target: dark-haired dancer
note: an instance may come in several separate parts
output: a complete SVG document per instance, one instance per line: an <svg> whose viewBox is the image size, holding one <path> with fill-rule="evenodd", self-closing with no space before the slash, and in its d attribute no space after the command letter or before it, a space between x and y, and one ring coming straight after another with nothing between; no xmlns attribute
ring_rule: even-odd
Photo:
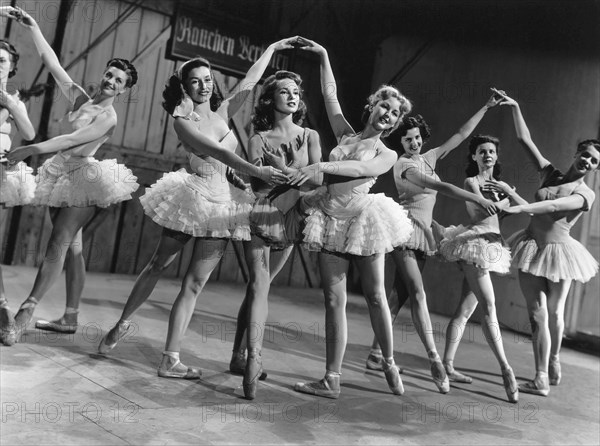
<svg viewBox="0 0 600 446"><path fill-rule="evenodd" d="M113 107L115 98L133 86L137 80L137 72L129 61L122 59L112 59L108 62L100 83L100 89L94 97L89 97L83 88L74 82L60 64L57 57L31 16L19 8L5 7L0 10L0 15L15 19L29 31L42 60L73 107L63 120L63 134L43 142L16 148L7 155L9 161L15 163L33 155L57 153L38 169L37 184L33 204L49 206L53 225L44 260L40 266L30 295L23 303L15 317L17 342L32 318L35 307L61 273L68 251L71 258L67 272L67 299L65 314L57 321L37 321L36 328L54 331L71 333L76 330L78 309L85 278L85 267L82 251L81 228L93 218L98 209L129 199L138 186L131 171L113 159L98 161L93 156L98 149L112 134L117 124L117 116Z"/></svg>
<svg viewBox="0 0 600 446"><path fill-rule="evenodd" d="M446 346L443 362L450 381L472 383L472 378L457 372L452 364L467 321L473 313L479 301L482 305L484 313L482 328L488 343L500 365L505 389L509 402L516 403L518 399L517 383L504 351L501 333L496 314L494 291L490 273L507 274L510 269L510 252L505 246L500 233L498 214L490 215L480 207L471 202L465 202L467 212L471 221L470 225L445 228L444 239L439 242L439 252L448 261L457 261L464 274L463 287L460 304L448 326L446 334ZM495 202L507 203L511 200L519 204L528 204L512 188L500 179L500 165L498 159L500 144L496 137L484 135L477 135L470 139L464 188L470 192L490 199Z"/></svg>
<svg viewBox="0 0 600 446"><path fill-rule="evenodd" d="M398 284L396 297L390 292L390 306L392 317L395 318L403 304L410 298L412 319L421 340L427 351L433 380L441 393L447 393L449 389L449 381L435 345L432 326L429 314L422 276L427 257L436 253L436 245L431 228L433 210L438 192L456 199L470 201L479 205L491 215L497 212L496 205L489 200L448 183L442 182L435 171L437 162L445 157L471 134L488 109L498 104L498 100L491 97L483 107L474 115L450 138L440 146L421 154L422 145L430 136L429 126L421 116L405 117L399 125L403 153L395 164L393 171L398 196L397 200L408 212L413 223L414 231L409 241L395 248L391 254L401 280ZM367 368L381 370L381 352L375 338L367 362Z"/></svg>
<svg viewBox="0 0 600 446"><path fill-rule="evenodd" d="M141 200L145 213L164 229L153 256L138 277L118 322L101 341L98 348L100 353L108 353L129 330L131 316L150 295L162 273L191 238L195 238L194 251L179 294L171 312L167 345L158 373L162 377L193 379L200 376L200 369L187 367L179 362L180 343L191 318L197 297L222 256L229 240L250 240L249 214L255 197L246 192L231 186L226 177L232 178L229 166L249 175L258 177L267 182L284 182L288 178L273 167L252 165L235 154L237 140L234 133L228 126L228 120L240 110L246 98L261 77L275 51L290 48L289 39L284 39L269 46L256 63L251 67L236 94L225 100L214 86L214 77L208 61L199 57L184 63L170 79L163 93L165 110L175 118L174 128L189 155L191 175L183 171L168 173L148 189ZM235 183L243 187L238 178Z"/></svg>
<svg viewBox="0 0 600 446"><path fill-rule="evenodd" d="M273 185L257 179L252 182L254 192L258 199L250 216L252 239L245 244L245 253L250 275L245 297L239 312L230 370L234 373L244 373L243 387L246 398L252 399L256 396L257 382L262 372L261 352L268 309L268 297L271 281L283 267L300 235L299 221L301 217L296 206L301 194L299 189L280 186L284 191L271 200L269 194L277 192ZM254 130L258 133L249 140L249 161L274 166L287 175L294 175L300 168L321 161L321 149L318 132L301 127L306 111L301 88L302 80L298 74L286 71L279 71L265 80L253 119ZM322 180L315 177L308 186L319 186ZM242 347L243 336L247 329L247 345ZM245 347L248 349L248 358L245 357ZM272 251L277 251L277 255L271 256Z"/></svg>
<svg viewBox="0 0 600 446"><path fill-rule="evenodd" d="M347 321L345 308L347 300L346 277L351 259L357 263L364 295L367 302L372 327L384 353L383 367L388 386L394 394L402 395L404 389L393 355L392 323L384 286L384 254L410 238L412 226L404 209L385 195L368 193L378 176L391 169L397 158L396 153L385 146L381 140L395 130L403 116L411 110L411 103L393 86L382 86L369 96L362 117L364 128L358 133L347 123L337 98L336 84L326 49L314 42L303 48L320 56L321 68L321 87L330 124L339 144L331 151L328 162L321 162L303 168L294 176L293 183L300 184L324 172L352 178L344 182L329 182L326 190L304 200L307 207L303 242L307 248L319 252L319 261L325 301L326 373L320 381L295 384L295 391L331 398L339 398L341 370L347 342Z"/></svg>
<svg viewBox="0 0 600 446"><path fill-rule="evenodd" d="M22 162L8 166L4 155L9 151L12 143L11 137L12 123L16 125L17 130L24 139L31 140L35 137L35 131L29 119L25 105L19 98L19 93L10 94L7 90L7 80L16 74L19 55L14 46L7 41L0 39L0 227L5 218L5 208L29 204L33 198L35 189L35 180L32 174L32 169ZM14 321L14 316L10 310L3 286L2 271L0 267L0 343L7 345L13 345L16 339L16 329Z"/></svg>
<svg viewBox="0 0 600 446"><path fill-rule="evenodd" d="M501 104L511 106L517 137L529 156L537 164L541 178L541 184L535 195L536 203L517 205L504 210L508 213L527 213L532 216L528 228L513 234L508 241L511 248L514 263L519 270L519 283L527 304L532 330L532 341L536 373L534 380L519 386L521 392L545 396L550 392L550 385L558 385L562 379L559 355L564 329L564 308L572 280L587 283L598 271L598 262L583 245L570 236L570 230L583 213L589 211L596 195L584 182L585 177L597 171L600 160L600 141L592 139L578 143L573 162L565 173L557 169L542 154L533 141L517 102L500 90L503 100Z"/></svg>

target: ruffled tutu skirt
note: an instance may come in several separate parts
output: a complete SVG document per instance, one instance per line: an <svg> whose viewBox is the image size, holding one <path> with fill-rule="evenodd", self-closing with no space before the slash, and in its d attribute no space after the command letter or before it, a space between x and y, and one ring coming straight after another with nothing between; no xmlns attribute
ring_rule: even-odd
<svg viewBox="0 0 600 446"><path fill-rule="evenodd" d="M255 199L253 195L227 184L226 194L212 194L202 178L196 175L187 173L184 168L176 172L167 173L147 190L140 200L145 213L156 223L163 227L197 237L222 238L237 240L250 240L250 231L249 216Z"/></svg>
<svg viewBox="0 0 600 446"><path fill-rule="evenodd" d="M513 254L513 261L519 270L537 276L545 277L553 282L557 282L561 280L574 280L584 283L588 281L598 273L598 262L581 243L570 237L568 241L539 245L527 229L515 233L507 240Z"/></svg>
<svg viewBox="0 0 600 446"><path fill-rule="evenodd" d="M422 251L427 256L434 256L437 252L437 245L435 236L431 226L427 226L426 223L413 217L409 214L409 216L413 225L413 231L409 240L405 243L401 244L398 248L403 249Z"/></svg>
<svg viewBox="0 0 600 446"><path fill-rule="evenodd" d="M307 216L305 222L303 243L309 250L318 251L324 251L361 256L369 256L375 254L391 252L395 247L407 242L410 238L413 227L406 211L392 199L382 194L359 194L349 197L332 197L328 192L322 192L311 196L305 203Z"/></svg>
<svg viewBox="0 0 600 446"><path fill-rule="evenodd" d="M292 245L301 241L304 216L300 210L298 205L295 205L285 213L268 198L263 197L256 200L250 216L251 233L257 236L264 240L267 245L274 249L284 249Z"/></svg>
<svg viewBox="0 0 600 446"><path fill-rule="evenodd" d="M30 204L34 197L36 186L35 178L33 174L33 169L28 166L23 162L19 162L11 167L4 163L0 164L0 204L9 207L20 206Z"/></svg>
<svg viewBox="0 0 600 446"><path fill-rule="evenodd" d="M132 198L131 194L138 189L137 178L127 167L113 159L99 161L92 157L64 157L60 153L45 161L38 171L36 178L37 186L32 204L53 207L79 207L96 206L104 208L116 203L128 200Z"/></svg>
<svg viewBox="0 0 600 446"><path fill-rule="evenodd" d="M487 228L483 228L476 226L460 226L449 226L444 232L444 237L439 243L439 252L444 259L451 262L462 261L472 264L482 269L501 274L506 274L510 272L511 255L500 234L491 232Z"/></svg>

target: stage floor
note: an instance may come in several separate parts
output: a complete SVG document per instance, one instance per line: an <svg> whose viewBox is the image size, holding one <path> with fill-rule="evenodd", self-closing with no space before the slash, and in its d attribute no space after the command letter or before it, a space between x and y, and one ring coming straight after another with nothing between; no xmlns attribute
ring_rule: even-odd
<svg viewBox="0 0 600 446"><path fill-rule="evenodd" d="M600 444L600 388L599 357L566 348L561 352L563 380L546 398L522 394L518 404L507 403L498 366L477 324L469 325L454 364L474 377L473 384L452 385L449 395L439 394L431 379L425 351L411 323L409 309L404 307L395 325L395 359L405 370L402 376L406 392L402 397L391 395L382 373L364 370L372 334L366 304L361 296L351 295L347 306L349 336L342 377L342 394L336 401L293 392L294 382L322 378L324 371L324 311L321 290L272 288L262 362L269 379L260 383L256 400L245 401L241 386L242 378L228 373L237 311L245 290L241 284L210 282L200 297L181 352L182 363L202 367L203 379L195 381L158 378L156 371L164 345L170 308L180 286L179 280L161 280L150 299L134 317L135 329L106 358L95 353L102 334L115 323L134 281L134 276L89 273L80 311L80 328L75 335L57 335L30 328L18 345L1 348L1 424L0 441L1 445L190 444L463 444ZM533 377L533 357L529 337L504 330L505 351L519 381ZM36 269L3 265L4 281L11 308L15 310L31 289ZM63 278L38 305L34 318L59 318L64 308L64 282ZM447 318L432 314L437 348L442 355Z"/></svg>

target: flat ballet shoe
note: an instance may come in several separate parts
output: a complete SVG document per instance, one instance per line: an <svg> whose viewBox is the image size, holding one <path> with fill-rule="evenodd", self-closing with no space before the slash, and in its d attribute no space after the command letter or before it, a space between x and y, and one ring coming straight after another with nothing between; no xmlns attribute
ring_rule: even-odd
<svg viewBox="0 0 600 446"><path fill-rule="evenodd" d="M340 381L339 376L337 377L330 376L322 379L320 381L304 383L300 382L295 384L294 390L298 392L333 399L339 398L340 392Z"/></svg>
<svg viewBox="0 0 600 446"><path fill-rule="evenodd" d="M544 383L540 383L533 380L518 385L518 391L524 393L536 395L540 396L544 396L544 397L548 395L550 390L548 382L544 387Z"/></svg>
<svg viewBox="0 0 600 446"><path fill-rule="evenodd" d="M186 366L178 359L169 367L167 367L168 362L170 358L166 355L163 355L163 359L157 371L159 377L167 378L186 379L198 379L202 377L202 372L200 369Z"/></svg>
<svg viewBox="0 0 600 446"><path fill-rule="evenodd" d="M35 326L37 328L46 331L50 331L59 333L72 334L76 332L78 324L69 324L65 322L64 317L60 317L62 318L53 321L41 320L36 321Z"/></svg>

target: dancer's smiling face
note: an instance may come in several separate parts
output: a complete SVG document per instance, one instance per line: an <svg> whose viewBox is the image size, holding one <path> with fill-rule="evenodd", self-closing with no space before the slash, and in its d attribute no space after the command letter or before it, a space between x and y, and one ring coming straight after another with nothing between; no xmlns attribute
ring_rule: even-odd
<svg viewBox="0 0 600 446"><path fill-rule="evenodd" d="M279 112L285 114L292 114L297 111L300 103L300 89L296 83L296 82L291 79L282 79L277 81L277 85L274 92L273 102L274 109Z"/></svg>
<svg viewBox="0 0 600 446"><path fill-rule="evenodd" d="M200 66L189 71L188 75L185 81L185 87L186 91L192 100L196 103L203 103L209 101L212 94L214 85L211 73L208 67Z"/></svg>
<svg viewBox="0 0 600 446"><path fill-rule="evenodd" d="M372 108L368 121L374 129L381 132L395 128L402 114L400 108L401 105L400 100L394 97L388 97L390 98L379 100Z"/></svg>
<svg viewBox="0 0 600 446"><path fill-rule="evenodd" d="M577 172L583 175L587 174L589 172L597 170L599 165L600 159L600 152L592 145L588 145L581 149L577 151L575 155L575 159L573 163L573 166Z"/></svg>
<svg viewBox="0 0 600 446"><path fill-rule="evenodd" d="M494 144L490 142L486 142L479 145L477 147L474 154L472 155L472 159L476 162L478 166L480 171L486 170L493 167L496 163L498 158L497 148Z"/></svg>
<svg viewBox="0 0 600 446"><path fill-rule="evenodd" d="M101 90L104 95L109 96L117 96L124 92L127 88L128 76L126 72L120 69L113 66L109 66L104 73L101 83Z"/></svg>
<svg viewBox="0 0 600 446"><path fill-rule="evenodd" d="M401 143L403 147L404 151L407 155L415 155L420 153L423 143L423 142L419 126L407 130L406 135L401 137Z"/></svg>

